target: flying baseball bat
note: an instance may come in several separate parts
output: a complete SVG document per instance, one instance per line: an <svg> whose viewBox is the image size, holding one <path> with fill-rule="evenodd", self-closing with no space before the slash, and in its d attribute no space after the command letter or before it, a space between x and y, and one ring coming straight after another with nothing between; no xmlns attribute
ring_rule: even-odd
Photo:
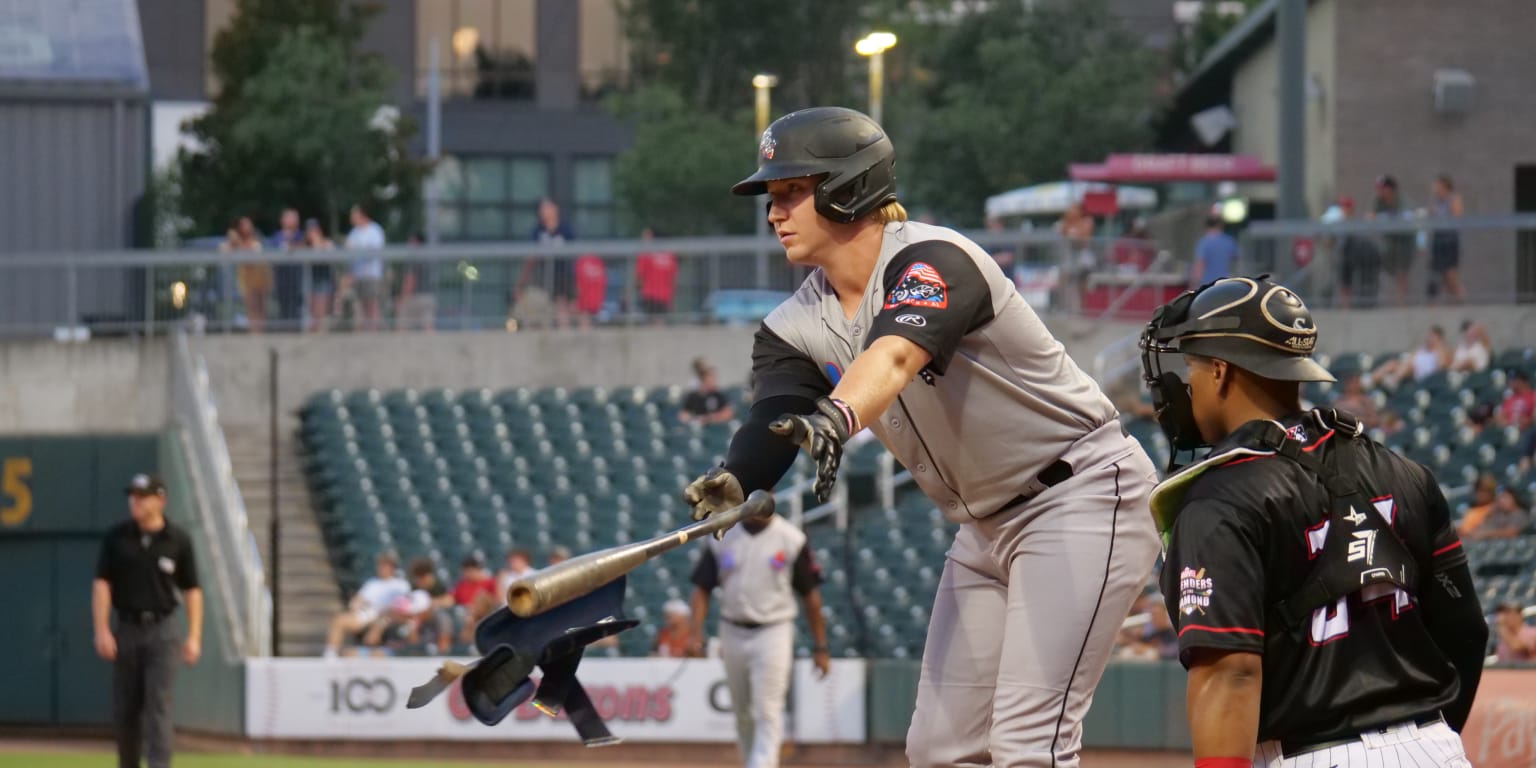
<svg viewBox="0 0 1536 768"><path fill-rule="evenodd" d="M651 559L698 538L723 531L745 519L767 517L774 512L774 497L766 491L754 491L743 504L652 539L608 548L573 558L512 582L508 588L506 599L509 610L517 616L526 618L590 593Z"/></svg>

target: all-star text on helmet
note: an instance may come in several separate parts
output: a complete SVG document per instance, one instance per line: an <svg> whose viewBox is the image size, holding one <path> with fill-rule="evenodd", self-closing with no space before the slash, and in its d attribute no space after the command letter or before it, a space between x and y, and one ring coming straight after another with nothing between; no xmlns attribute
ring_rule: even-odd
<svg viewBox="0 0 1536 768"><path fill-rule="evenodd" d="M884 130L872 119L857 111L839 107L817 107L794 112L775 120L762 135L759 146L757 171L731 187L736 195L758 195L766 193L768 181L819 176L814 192L814 207L821 216L840 223L852 222L896 200L893 147Z"/></svg>

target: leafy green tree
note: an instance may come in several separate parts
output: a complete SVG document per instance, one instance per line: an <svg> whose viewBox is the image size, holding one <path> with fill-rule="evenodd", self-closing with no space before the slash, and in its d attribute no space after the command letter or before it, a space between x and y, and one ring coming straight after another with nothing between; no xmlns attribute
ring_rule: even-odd
<svg viewBox="0 0 1536 768"><path fill-rule="evenodd" d="M1232 0L1204 0L1195 21L1174 41L1169 51L1175 73L1182 78L1191 74L1197 69L1211 49L1257 5L1259 0L1238 0L1244 10L1239 13L1222 12L1221 6L1230 4Z"/></svg>
<svg viewBox="0 0 1536 768"><path fill-rule="evenodd" d="M239 0L233 22L217 34L209 58L221 88L207 114L191 123L190 130L204 150L179 156L183 211L192 223L192 234L219 234L239 215L248 215L270 228L282 207L292 206L325 222L332 233L343 229L346 209L363 202L397 239L418 226L423 165L411 159L406 146L416 128L389 105L389 69L378 57L361 52L359 45L366 23L378 9L341 0Z"/></svg>

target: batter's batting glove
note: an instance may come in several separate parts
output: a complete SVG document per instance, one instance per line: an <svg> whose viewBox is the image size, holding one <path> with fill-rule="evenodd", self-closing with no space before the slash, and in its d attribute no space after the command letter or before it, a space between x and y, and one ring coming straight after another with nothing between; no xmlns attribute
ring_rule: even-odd
<svg viewBox="0 0 1536 768"><path fill-rule="evenodd" d="M805 415L785 414L770 424L770 430L800 446L815 462L817 473L812 489L817 499L823 504L830 498L842 456L842 446L859 427L857 414L843 401L833 398L822 398L817 401L817 412Z"/></svg>
<svg viewBox="0 0 1536 768"><path fill-rule="evenodd" d="M691 515L694 520L703 520L712 514L728 510L744 503L745 495L738 479L730 472L722 467L715 467L686 486L683 492L684 501L691 506Z"/></svg>

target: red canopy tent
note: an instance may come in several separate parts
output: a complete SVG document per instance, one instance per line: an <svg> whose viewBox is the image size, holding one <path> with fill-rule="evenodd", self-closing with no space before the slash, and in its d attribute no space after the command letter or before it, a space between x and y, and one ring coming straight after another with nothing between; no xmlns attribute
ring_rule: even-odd
<svg viewBox="0 0 1536 768"><path fill-rule="evenodd" d="M1253 181L1275 181L1276 170L1252 155L1204 154L1111 154L1101 163L1073 163L1069 165L1070 177L1076 181L1092 181L1126 183Z"/></svg>

